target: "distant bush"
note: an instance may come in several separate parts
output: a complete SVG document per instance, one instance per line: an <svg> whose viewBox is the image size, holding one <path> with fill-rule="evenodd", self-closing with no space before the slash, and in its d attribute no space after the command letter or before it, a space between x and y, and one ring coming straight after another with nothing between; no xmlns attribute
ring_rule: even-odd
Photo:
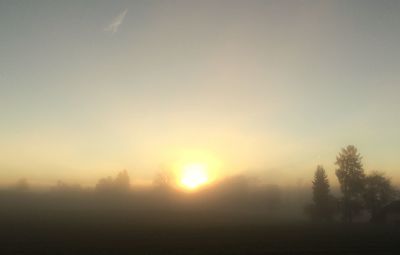
<svg viewBox="0 0 400 255"><path fill-rule="evenodd" d="M111 178L113 177L108 177L100 179L96 185L95 189L97 192L106 193L124 192L128 192L130 189L130 178L126 170L122 170L124 171L119 172L115 179Z"/></svg>

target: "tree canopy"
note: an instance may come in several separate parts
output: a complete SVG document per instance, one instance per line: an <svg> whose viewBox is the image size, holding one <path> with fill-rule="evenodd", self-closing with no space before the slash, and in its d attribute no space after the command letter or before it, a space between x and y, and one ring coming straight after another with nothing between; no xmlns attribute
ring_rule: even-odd
<svg viewBox="0 0 400 255"><path fill-rule="evenodd" d="M335 164L339 167L336 170L336 175L340 184L340 187L343 194L343 198L342 202L343 208L343 217L346 222L352 222L353 215L360 211L362 202L361 202L364 185L364 180L365 176L362 162L362 158L355 146L350 145L345 148L343 148L336 158Z"/></svg>
<svg viewBox="0 0 400 255"><path fill-rule="evenodd" d="M391 183L391 180L382 173L381 172L373 171L370 175L366 176L365 181L365 186L364 197L365 205L366 209L370 211L372 217L374 217L377 212L384 206L393 200L395 196L395 190Z"/></svg>

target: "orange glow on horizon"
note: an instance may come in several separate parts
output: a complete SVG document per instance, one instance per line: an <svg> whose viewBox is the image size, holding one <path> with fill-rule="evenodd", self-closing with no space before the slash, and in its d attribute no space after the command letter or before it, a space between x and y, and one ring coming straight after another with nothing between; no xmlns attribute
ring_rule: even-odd
<svg viewBox="0 0 400 255"><path fill-rule="evenodd" d="M194 163L184 166L181 179L180 181L183 186L188 189L195 189L200 186L206 184L209 180L207 172L207 166L203 164L199 163Z"/></svg>

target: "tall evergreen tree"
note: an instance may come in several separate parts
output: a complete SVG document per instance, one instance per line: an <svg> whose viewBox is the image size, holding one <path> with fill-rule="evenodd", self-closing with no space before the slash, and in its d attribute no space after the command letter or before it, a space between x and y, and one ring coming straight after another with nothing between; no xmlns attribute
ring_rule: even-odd
<svg viewBox="0 0 400 255"><path fill-rule="evenodd" d="M363 166L361 161L362 159L361 155L358 152L356 146L350 145L345 148L343 148L337 157L335 163L338 167L336 170L336 175L340 184L341 190L343 194L342 207L343 205L343 218L345 222L351 223L353 219L354 214L358 212L361 207L361 200L364 187L364 180L365 176Z"/></svg>
<svg viewBox="0 0 400 255"><path fill-rule="evenodd" d="M313 188L313 203L314 201L313 210L313 215L316 219L320 220L322 219L329 220L333 217L335 207L334 203L334 199L330 192L330 187L327 175L324 168L319 165L316 170L314 176L313 185L312 190Z"/></svg>

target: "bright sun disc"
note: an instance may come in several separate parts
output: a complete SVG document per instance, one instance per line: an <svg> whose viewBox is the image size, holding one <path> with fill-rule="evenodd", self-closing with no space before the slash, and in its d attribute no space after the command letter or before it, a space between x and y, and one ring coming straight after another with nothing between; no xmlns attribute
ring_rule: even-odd
<svg viewBox="0 0 400 255"><path fill-rule="evenodd" d="M206 183L208 181L207 170L205 165L199 164L192 164L184 166L182 175L181 182L186 188L190 189L194 189L201 185Z"/></svg>

